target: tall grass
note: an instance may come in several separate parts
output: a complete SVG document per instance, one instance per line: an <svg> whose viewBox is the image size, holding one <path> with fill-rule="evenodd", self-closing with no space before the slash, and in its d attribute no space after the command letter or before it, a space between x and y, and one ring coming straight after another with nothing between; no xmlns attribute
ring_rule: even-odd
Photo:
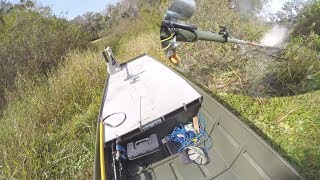
<svg viewBox="0 0 320 180"><path fill-rule="evenodd" d="M87 178L92 177L92 169L94 146L95 125L100 103L100 99L106 73L105 65L100 53L93 51L73 51L66 57L66 62L61 65L57 72L51 74L47 83L40 80L36 84L34 80L19 76L16 81L17 91L13 96L8 95L8 106L5 111L0 125L1 173L1 177L7 179L13 178L24 179L52 179Z"/></svg>
<svg viewBox="0 0 320 180"><path fill-rule="evenodd" d="M23 0L20 5L16 5L0 15L4 23L0 23L0 108L0 112L5 106L4 89L14 91L14 81L17 74L28 75L35 75L45 76L61 62L69 51L76 48L79 49L86 49L88 42L87 33L82 32L79 26L64 19L51 15L49 8L38 7L28 8L23 6Z"/></svg>
<svg viewBox="0 0 320 180"><path fill-rule="evenodd" d="M287 46L287 50L283 56L285 61L278 62L276 72L278 81L289 88L295 94L302 92L306 92L314 90L320 89L320 86L316 82L319 78L315 75L320 72L320 62L318 57L317 57L320 46L320 36L313 33L309 33L311 34L307 36L302 36L294 37Z"/></svg>
<svg viewBox="0 0 320 180"><path fill-rule="evenodd" d="M160 39L159 34L159 29L162 18L162 13L158 9L142 7L139 13L139 18L132 20L124 20L120 22L115 26L110 29L109 35L91 43L95 45L100 49L102 49L108 46L112 47L113 51L120 61L126 61L143 53L147 53L152 55L158 58L158 59L165 60L165 56L161 49ZM164 7L163 3L159 8L164 11Z"/></svg>

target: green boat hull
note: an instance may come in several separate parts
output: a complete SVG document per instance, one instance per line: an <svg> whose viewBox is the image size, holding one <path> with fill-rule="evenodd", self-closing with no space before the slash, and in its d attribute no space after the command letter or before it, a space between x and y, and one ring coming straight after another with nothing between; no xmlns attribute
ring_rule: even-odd
<svg viewBox="0 0 320 180"><path fill-rule="evenodd" d="M214 98L192 82L178 73L183 78L195 89L203 96L203 101L199 112L204 116L207 125L206 130L212 139L213 143L213 147L208 152L211 161L208 165L200 166L193 164L183 164L177 154L164 159L136 172L130 179L171 180L191 180L198 179L231 180L235 179L250 180L293 180L304 179L291 165L262 138L251 129L229 110ZM94 168L95 179L101 179L100 173L99 136L99 128L97 128L97 135ZM112 162L106 161L106 166L111 166ZM107 171L106 174L111 173Z"/></svg>

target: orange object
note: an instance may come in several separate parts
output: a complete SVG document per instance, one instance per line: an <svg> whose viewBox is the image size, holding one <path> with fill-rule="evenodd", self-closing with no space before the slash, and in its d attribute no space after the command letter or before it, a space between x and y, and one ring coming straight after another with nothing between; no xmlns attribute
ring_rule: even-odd
<svg viewBox="0 0 320 180"><path fill-rule="evenodd" d="M174 54L169 57L171 58L169 58L172 63L176 65L177 64L180 62L180 57L176 54L178 53L172 53Z"/></svg>
<svg viewBox="0 0 320 180"><path fill-rule="evenodd" d="M178 62L172 57L170 57L170 61L174 64L176 65Z"/></svg>
<svg viewBox="0 0 320 180"><path fill-rule="evenodd" d="M200 132L199 125L199 121L197 116L193 117L193 126L197 134Z"/></svg>

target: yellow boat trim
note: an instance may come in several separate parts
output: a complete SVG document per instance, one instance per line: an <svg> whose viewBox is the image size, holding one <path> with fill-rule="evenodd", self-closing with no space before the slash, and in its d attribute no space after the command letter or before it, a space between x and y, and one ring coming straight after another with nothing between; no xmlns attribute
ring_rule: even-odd
<svg viewBox="0 0 320 180"><path fill-rule="evenodd" d="M100 127L99 125L100 131L100 166L101 176L101 180L106 180L106 176L105 163L104 148L104 126L103 122L100 122Z"/></svg>

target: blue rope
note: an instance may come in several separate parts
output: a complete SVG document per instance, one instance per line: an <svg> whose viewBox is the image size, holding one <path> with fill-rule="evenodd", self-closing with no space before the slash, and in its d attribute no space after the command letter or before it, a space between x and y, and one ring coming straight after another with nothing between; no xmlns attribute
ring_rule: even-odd
<svg viewBox="0 0 320 180"><path fill-rule="evenodd" d="M120 151L120 155L122 159L127 159L127 153L126 149L122 146L118 144L116 146L116 151Z"/></svg>
<svg viewBox="0 0 320 180"><path fill-rule="evenodd" d="M189 146L194 146L196 142L202 141L203 143L203 147L207 150L209 150L212 146L213 145L212 140L208 135L205 130L206 124L203 116L199 113L198 112L200 132L197 134L193 131L187 131L184 127L184 126L180 124L174 128L173 132L169 134L166 138L168 141L180 143L181 145L179 152L180 152ZM196 140L196 141L193 140L197 139Z"/></svg>
<svg viewBox="0 0 320 180"><path fill-rule="evenodd" d="M199 140L202 140L203 141L203 145L206 150L208 150L212 148L213 144L211 137L208 135L205 129L206 127L206 123L204 118L202 114L198 113L199 120L200 120L199 124L200 128L200 133L198 134L199 136Z"/></svg>
<svg viewBox="0 0 320 180"><path fill-rule="evenodd" d="M166 137L167 140L172 142L176 142L181 144L181 146L179 150L179 152L186 148L187 147L194 144L193 140L196 138L196 134L192 131L186 131L186 130L183 125L180 124L174 128L173 132Z"/></svg>

